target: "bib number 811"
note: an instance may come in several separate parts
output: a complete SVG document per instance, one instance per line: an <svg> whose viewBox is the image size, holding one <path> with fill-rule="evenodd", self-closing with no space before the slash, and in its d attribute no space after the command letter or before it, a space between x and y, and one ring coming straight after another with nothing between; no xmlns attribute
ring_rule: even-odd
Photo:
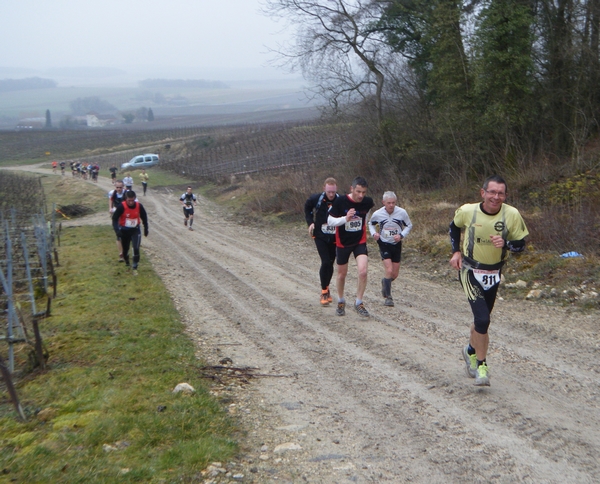
<svg viewBox="0 0 600 484"><path fill-rule="evenodd" d="M475 278L483 288L485 291L490 289L500 282L500 277L499 270L486 270L474 269L473 271Z"/></svg>

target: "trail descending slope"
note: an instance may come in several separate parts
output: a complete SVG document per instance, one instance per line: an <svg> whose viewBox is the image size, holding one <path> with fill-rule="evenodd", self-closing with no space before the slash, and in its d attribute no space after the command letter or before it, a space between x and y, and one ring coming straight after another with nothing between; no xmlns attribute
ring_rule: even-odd
<svg viewBox="0 0 600 484"><path fill-rule="evenodd" d="M524 301L498 301L492 322L490 352L491 388L477 388L465 374L460 348L466 343L471 315L459 283L436 282L419 270L403 268L395 285L395 308L384 307L380 295L381 264L372 251L366 303L373 316L364 320L350 309L345 317L336 317L334 304L324 309L319 305L318 259L314 245L302 228L292 233L259 226L239 224L213 203L200 197L192 233L185 228L176 193L150 191L142 200L150 217L150 235L143 243L143 257L149 258L165 282L204 358L215 365L229 357L235 367L254 367L267 376L255 379L241 391L235 384L225 389L231 396L231 411L237 414L248 431L243 456L231 472L244 474L244 482L383 483L417 482L422 483L477 482L593 483L600 477L600 341L597 314L586 315ZM352 262L346 290L350 296L355 289L356 277Z"/></svg>
<svg viewBox="0 0 600 484"><path fill-rule="evenodd" d="M524 302L498 302L492 329L492 346L489 359L493 373L491 388L477 388L465 374L461 354L469 330L470 311L459 285L439 285L413 269L401 272L396 308L384 308L378 295L381 270L378 257L372 257L367 302L373 317L364 320L350 310L345 317L336 317L334 307L323 308L318 305L318 258L312 242L303 232L281 233L266 227L239 225L207 200L201 199L196 214L194 233L185 229L175 195L154 195L148 205L153 227L148 243L154 265L163 276L190 325L190 331L209 344L207 357L215 362L227 356L238 366L249 366L290 378L265 378L254 384L247 406L251 437L248 457L254 458L257 482L279 480L319 482L455 482L468 481L593 482L600 475L599 348L597 315L586 316ZM272 455L275 446L288 442L303 448ZM350 272L348 294L352 294L357 275Z"/></svg>

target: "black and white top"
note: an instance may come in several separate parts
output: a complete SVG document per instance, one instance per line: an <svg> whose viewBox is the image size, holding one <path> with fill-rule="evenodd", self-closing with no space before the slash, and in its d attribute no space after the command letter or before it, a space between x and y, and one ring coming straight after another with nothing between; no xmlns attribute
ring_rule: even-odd
<svg viewBox="0 0 600 484"><path fill-rule="evenodd" d="M380 240L386 243L395 244L394 235L401 235L403 239L408 235L412 228L412 224L407 212L403 209L396 206L390 215L383 206L373 213L370 219L369 230L372 236L377 232L377 225L379 225Z"/></svg>
<svg viewBox="0 0 600 484"><path fill-rule="evenodd" d="M197 201L197 196L192 193L188 193L186 192L181 195L180 200L184 204L186 208L192 208L194 203Z"/></svg>

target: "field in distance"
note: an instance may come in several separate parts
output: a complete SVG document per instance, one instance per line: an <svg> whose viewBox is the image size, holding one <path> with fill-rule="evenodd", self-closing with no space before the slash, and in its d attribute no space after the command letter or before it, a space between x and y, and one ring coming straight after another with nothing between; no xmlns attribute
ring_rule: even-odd
<svg viewBox="0 0 600 484"><path fill-rule="evenodd" d="M111 104L120 112L133 112L141 107L152 108L155 118L172 118L194 116L199 118L203 124L212 122L202 118L216 116L218 123L257 122L265 120L265 113L280 112L273 120L305 119L316 116L313 103L309 102L301 80L243 81L227 82L229 88L215 89L189 88L141 88L134 85L122 87L108 86L62 87L4 92L0 92L0 129L14 129L20 119L27 118L45 118L46 110L50 110L53 126L57 127L64 116L74 116L69 103L80 98L97 97ZM184 122L179 120L180 126Z"/></svg>

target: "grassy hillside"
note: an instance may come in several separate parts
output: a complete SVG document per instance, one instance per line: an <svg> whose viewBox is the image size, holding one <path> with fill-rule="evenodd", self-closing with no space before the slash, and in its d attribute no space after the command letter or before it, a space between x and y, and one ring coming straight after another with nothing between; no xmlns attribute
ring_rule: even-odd
<svg viewBox="0 0 600 484"><path fill-rule="evenodd" d="M212 461L228 461L236 451L235 426L218 402L211 396L198 370L203 363L196 358L194 344L184 332L184 327L161 281L146 262L140 265L140 276L134 277L115 261L114 234L109 226L80 226L61 230L60 263L58 270L58 295L53 301L51 317L42 319L41 329L48 358L46 372L31 366L31 347L25 344L16 345L16 388L28 421L19 420L2 383L0 394L0 470L5 482L170 482L174 480L190 482ZM54 176L43 179L49 203L84 202L100 211L105 209L104 193L85 182ZM196 388L193 394L172 393L173 388L184 381Z"/></svg>

